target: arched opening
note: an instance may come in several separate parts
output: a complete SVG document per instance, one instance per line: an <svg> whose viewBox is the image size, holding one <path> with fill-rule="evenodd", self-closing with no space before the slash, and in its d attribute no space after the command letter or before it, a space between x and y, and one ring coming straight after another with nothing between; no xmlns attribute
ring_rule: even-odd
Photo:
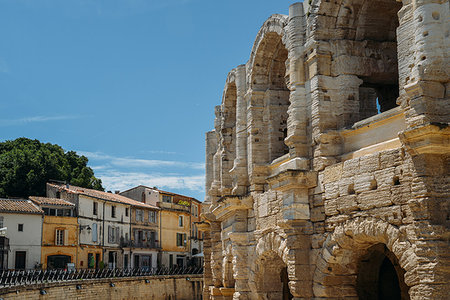
<svg viewBox="0 0 450 300"><path fill-rule="evenodd" d="M71 262L71 257L66 255L51 255L47 256L47 268L50 269L63 269L67 268L67 264Z"/></svg>
<svg viewBox="0 0 450 300"><path fill-rule="evenodd" d="M283 261L275 252L269 252L260 259L257 265L257 277L256 286L258 295L263 299L269 299L278 300L280 299L287 300L294 299L289 289L289 281L286 264Z"/></svg>
<svg viewBox="0 0 450 300"><path fill-rule="evenodd" d="M382 0L372 1L365 1L362 6L356 29L356 41L366 41L367 54L372 61L370 63L376 62L377 66L373 67L368 74L361 76L363 83L360 87L360 113L362 118L375 114L378 110L382 112L386 111L396 106L396 100L399 94L398 73L397 44L397 37L396 30L399 25L397 13L401 7L401 3L391 0Z"/></svg>
<svg viewBox="0 0 450 300"><path fill-rule="evenodd" d="M397 259L393 253L388 250L384 244L378 244L367 249L366 254L362 256L358 265L357 288L357 292L360 299L375 300L389 299L396 300L404 300L409 299L408 288L404 281L404 270L400 267Z"/></svg>
<svg viewBox="0 0 450 300"><path fill-rule="evenodd" d="M252 98L252 104L256 107L263 107L262 114L255 116L259 119L258 130L251 132L256 134L260 133L265 136L255 136L252 142L261 144L263 149L258 154L260 155L264 153L262 163L269 163L275 159L289 152L289 149L284 142L287 135L287 125L289 101L289 96L290 92L287 86L289 79L289 74L286 73L286 64L288 61L288 52L282 41L282 37L275 31L266 33L257 50L253 64L251 82L253 91L258 91L258 96Z"/></svg>
<svg viewBox="0 0 450 300"><path fill-rule="evenodd" d="M235 283L233 272L232 256L233 255L229 254L224 258L224 283L224 287L229 288L230 288L234 287Z"/></svg>

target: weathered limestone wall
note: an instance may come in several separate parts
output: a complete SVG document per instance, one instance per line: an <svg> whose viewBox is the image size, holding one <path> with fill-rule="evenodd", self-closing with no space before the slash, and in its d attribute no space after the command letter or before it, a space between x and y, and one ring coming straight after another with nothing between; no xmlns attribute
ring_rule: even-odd
<svg viewBox="0 0 450 300"><path fill-rule="evenodd" d="M248 62L232 70L227 77L222 104L216 107L215 130L207 134L205 224L202 229L206 230L204 299L446 299L450 291L450 154L449 0L313 0L290 5L289 16L274 14L264 23L258 33ZM233 169L229 161L234 158Z"/></svg>
<svg viewBox="0 0 450 300"><path fill-rule="evenodd" d="M103 299L107 300L114 299L173 299L184 300L201 299L203 286L203 280L201 275L179 275L175 276L127 278L86 280L69 282L50 283L0 289L0 297L3 299L53 299L57 300L64 299ZM46 295L41 295L41 290L45 290Z"/></svg>

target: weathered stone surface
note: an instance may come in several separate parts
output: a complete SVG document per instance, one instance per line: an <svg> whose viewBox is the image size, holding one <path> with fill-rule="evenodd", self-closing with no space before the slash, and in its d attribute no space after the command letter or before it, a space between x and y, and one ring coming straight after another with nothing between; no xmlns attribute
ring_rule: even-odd
<svg viewBox="0 0 450 300"><path fill-rule="evenodd" d="M393 264L389 276L398 276L401 299L446 299L449 293L450 263L449 231L450 185L450 130L448 125L450 112L448 28L449 12L448 0L365 0L335 1L314 0L292 4L288 16L274 14L263 25L258 33L248 62L232 70L228 75L221 105L216 108L215 130L207 134L206 165L206 222L221 223L220 234L212 230L205 244L205 299L228 299L232 290L229 258L231 254L234 283L234 299L281 299L290 292L294 299L364 299L395 298L379 284L381 264ZM230 194L239 199L241 205L230 205ZM244 211L239 219L234 217L237 209Z"/></svg>

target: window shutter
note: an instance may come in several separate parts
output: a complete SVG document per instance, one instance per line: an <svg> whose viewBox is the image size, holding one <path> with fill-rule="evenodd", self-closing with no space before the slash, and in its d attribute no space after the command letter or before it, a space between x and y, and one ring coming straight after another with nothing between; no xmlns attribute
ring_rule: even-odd
<svg viewBox="0 0 450 300"><path fill-rule="evenodd" d="M119 227L116 227L116 236L115 243L119 243L120 237Z"/></svg>
<svg viewBox="0 0 450 300"><path fill-rule="evenodd" d="M68 245L69 244L68 241L68 236L69 234L67 229L65 229L64 232L64 245Z"/></svg>
<svg viewBox="0 0 450 300"><path fill-rule="evenodd" d="M111 243L112 235L112 230L111 226L108 226L108 243Z"/></svg>
<svg viewBox="0 0 450 300"><path fill-rule="evenodd" d="M185 234L183 234L183 243L185 247L187 244L187 237L186 239L187 235Z"/></svg>
<svg viewBox="0 0 450 300"><path fill-rule="evenodd" d="M55 236L54 245L58 245L58 229L56 229L55 232Z"/></svg>
<svg viewBox="0 0 450 300"><path fill-rule="evenodd" d="M97 238L98 234L97 231L97 225L98 224L94 223L92 225L92 240L93 242L97 242Z"/></svg>

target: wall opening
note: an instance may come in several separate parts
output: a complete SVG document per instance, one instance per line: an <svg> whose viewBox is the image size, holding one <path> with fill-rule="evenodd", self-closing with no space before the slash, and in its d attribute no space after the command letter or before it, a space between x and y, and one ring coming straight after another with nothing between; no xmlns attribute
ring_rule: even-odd
<svg viewBox="0 0 450 300"><path fill-rule="evenodd" d="M397 13L403 4L392 0L366 0L364 1L354 1L355 8L360 5L360 10L353 13L358 16L355 25L355 42L363 42L361 49L363 56L360 60L365 70L359 77L363 81L359 88L359 120L367 118L374 115L391 109L397 106L396 101L399 95L397 43L397 36L396 31L399 25Z"/></svg>
<svg viewBox="0 0 450 300"><path fill-rule="evenodd" d="M260 259L257 265L257 275L256 286L258 295L263 299L279 300L280 299L287 300L294 299L289 289L289 281L286 264L282 260L275 252L269 252Z"/></svg>
<svg viewBox="0 0 450 300"><path fill-rule="evenodd" d="M398 260L393 253L388 250L384 244L378 244L369 248L363 256L358 264L357 287L357 292L360 299L375 300L388 299L397 300L403 300L410 299L408 292L409 287L404 283L404 271L399 265Z"/></svg>
<svg viewBox="0 0 450 300"><path fill-rule="evenodd" d="M288 52L282 41L282 37L278 34L274 32L266 33L257 50L253 66L251 81L253 90L262 92L259 97L255 97L251 100L255 106L262 106L264 109L261 115L258 116L259 120L258 129L261 128L258 132L263 135L262 139L257 137L259 143L263 142L268 146L264 146L264 161L261 163L269 163L290 151L284 141L287 136L287 125L289 101L289 96L290 92L287 86L289 79L289 74L286 73L288 60Z"/></svg>

